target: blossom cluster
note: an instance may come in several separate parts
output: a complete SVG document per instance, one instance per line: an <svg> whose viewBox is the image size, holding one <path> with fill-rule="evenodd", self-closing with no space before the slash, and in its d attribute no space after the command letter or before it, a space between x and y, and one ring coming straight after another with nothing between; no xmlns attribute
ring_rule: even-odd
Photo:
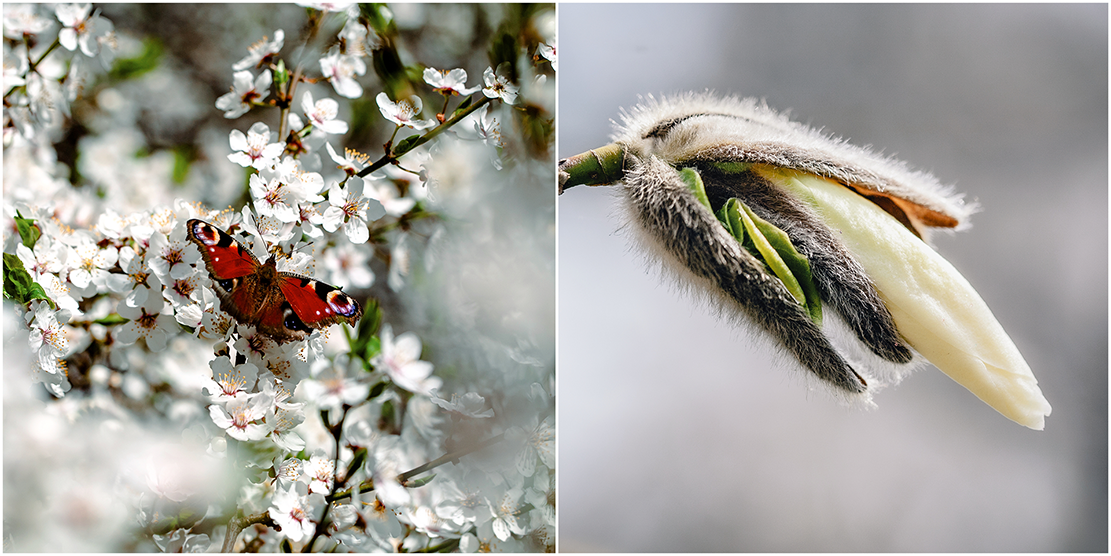
<svg viewBox="0 0 1111 556"><path fill-rule="evenodd" d="M150 180L159 192L130 195L117 172L139 168L91 137L78 144L80 174L69 175L55 144L82 117L101 139L123 131L142 144L138 125L87 115L114 105L112 46L135 43L89 5L5 5L5 183L24 182L27 188L4 187L6 314L24 330L25 365L6 365L5 380L40 382L51 396L41 404L5 399L6 413L44 411L87 422L110 422L150 433L142 422L153 419L183 440L112 449L144 472L105 471L118 484L97 545L72 544L72 550L251 550L543 550L554 546L554 444L552 339L532 343L529 364L510 381L498 365L520 365L521 340L491 342L480 326L468 343L445 339L426 326L431 340L405 328L429 313L422 285L452 273L453 245L475 243L472 230L498 218L475 207L485 195L478 174L510 182L551 167L549 154L527 158L519 137L508 143L499 119L526 104L550 105L550 84L533 51L555 66L554 49L520 43L516 57L485 69L480 83L469 86L465 69L422 68L423 82L391 87L409 74L367 71L372 53L399 47L396 20L388 7L308 4L312 33L341 21L342 27L314 64L288 65L285 30L277 29L231 65L230 88L208 110L226 120L255 119L227 132L223 157L207 161L216 172L241 169L244 205L218 211L170 192L166 178ZM255 320L231 317L227 303L247 305L252 296L280 295L243 278L232 295L185 223L196 218L227 232L255 265L272 261L279 272L320 279L363 301L365 315L357 327L314 328L303 341L274 338ZM356 128L350 103L381 87L375 97L387 138L379 160L345 146ZM505 359L460 364L445 352L481 351L504 344ZM442 323L469 311L474 301L444 297ZM98 105L70 114L69 104L83 102L81 83L95 83ZM99 59L111 73L86 76L82 57ZM15 547L36 547L43 529L27 528ZM431 344L450 372L421 354ZM551 9L534 13L540 28L550 28ZM439 113L426 114L425 99L443 98ZM551 229L532 236L545 254ZM378 308L381 295L393 300L389 314ZM58 493L43 486L36 494L55 499ZM456 183L468 171L474 182Z"/></svg>

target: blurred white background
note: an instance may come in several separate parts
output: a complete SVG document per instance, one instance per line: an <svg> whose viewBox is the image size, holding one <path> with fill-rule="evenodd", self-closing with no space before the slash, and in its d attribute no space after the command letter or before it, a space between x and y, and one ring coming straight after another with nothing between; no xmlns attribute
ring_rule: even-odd
<svg viewBox="0 0 1111 556"><path fill-rule="evenodd" d="M798 370L680 293L628 248L608 188L573 188L559 198L559 549L568 551L1107 551L1108 331L1108 62L1107 5L606 5L560 4L559 157L569 156L609 142L610 122L642 95L706 89L765 98L772 107L859 144L872 144L936 175L982 205L969 232L936 235L935 245L975 286L1023 353L1054 409L1042 433L1011 423L930 365L876 396L876 411L847 410L820 392L808 392Z"/></svg>

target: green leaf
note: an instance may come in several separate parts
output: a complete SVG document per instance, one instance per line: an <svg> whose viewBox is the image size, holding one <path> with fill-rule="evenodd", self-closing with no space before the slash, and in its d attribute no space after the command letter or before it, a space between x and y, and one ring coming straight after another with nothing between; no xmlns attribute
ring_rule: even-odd
<svg viewBox="0 0 1111 556"><path fill-rule="evenodd" d="M390 13L384 4L376 3L361 3L358 5L360 13L360 18L366 20L374 31L380 34L389 34L396 33L396 27L392 18L387 16Z"/></svg>
<svg viewBox="0 0 1111 556"><path fill-rule="evenodd" d="M473 96L468 96L452 113L451 117L454 117L469 107L472 103Z"/></svg>
<svg viewBox="0 0 1111 556"><path fill-rule="evenodd" d="M3 267L4 297L21 304L26 304L36 299L46 300L52 308L56 308L55 304L46 293L42 286L36 282L26 270L18 256L6 252L3 257Z"/></svg>
<svg viewBox="0 0 1111 556"><path fill-rule="evenodd" d="M697 171L692 168L683 168L679 173L680 178L692 192L700 203L713 213L713 210L706 194L703 182Z"/></svg>
<svg viewBox="0 0 1111 556"><path fill-rule="evenodd" d="M372 387L368 396L368 400L373 400L382 394L385 390L389 383L388 381L382 381L377 383Z"/></svg>
<svg viewBox="0 0 1111 556"><path fill-rule="evenodd" d="M274 82L278 89L280 91L284 90L284 86L290 80L290 74L286 67L283 59L279 59L277 65L274 75Z"/></svg>
<svg viewBox="0 0 1111 556"><path fill-rule="evenodd" d="M364 315L358 324L357 335L351 342L352 351L365 361L369 361L380 352L380 341L377 336L382 320L382 313L376 299L369 297L365 303Z"/></svg>
<svg viewBox="0 0 1111 556"><path fill-rule="evenodd" d="M423 486L429 483L436 477L435 473L430 475L416 479L412 479L406 482L404 486L408 488L418 488Z"/></svg>
<svg viewBox="0 0 1111 556"><path fill-rule="evenodd" d="M393 149L392 153L395 158L403 155L414 148L417 142L421 139L421 135L417 134L406 137L398 142Z"/></svg>
<svg viewBox="0 0 1111 556"><path fill-rule="evenodd" d="M125 80L138 77L158 67L163 51L162 43L156 38L148 36L143 42L143 50L137 57L117 59L109 75L116 80Z"/></svg>
<svg viewBox="0 0 1111 556"><path fill-rule="evenodd" d="M117 313L111 313L107 315L94 321L94 323L103 325L110 326L121 324L128 322L130 320L121 316Z"/></svg>
<svg viewBox="0 0 1111 556"><path fill-rule="evenodd" d="M14 219L23 244L29 248L33 248L41 234L41 231L35 223L36 220L24 218L18 213Z"/></svg>
<svg viewBox="0 0 1111 556"><path fill-rule="evenodd" d="M746 229L765 262L773 272L784 284L795 299L806 308L811 318L816 324L820 324L822 317L820 299L806 258L795 249L788 234L753 213L750 208L741 203L744 212L742 216Z"/></svg>
<svg viewBox="0 0 1111 556"><path fill-rule="evenodd" d="M739 208L740 204L739 200L735 198L731 198L721 208L716 215L719 220L740 244L744 245L745 234L744 233L744 227L741 221Z"/></svg>
<svg viewBox="0 0 1111 556"><path fill-rule="evenodd" d="M184 183L188 175L192 161L195 159L195 153L192 152L192 148L187 146L177 146L172 149L173 160L172 179L173 183L179 185Z"/></svg>

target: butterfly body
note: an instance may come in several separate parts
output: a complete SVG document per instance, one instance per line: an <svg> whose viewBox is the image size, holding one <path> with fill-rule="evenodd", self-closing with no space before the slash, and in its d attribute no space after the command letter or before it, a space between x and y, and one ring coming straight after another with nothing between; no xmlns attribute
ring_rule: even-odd
<svg viewBox="0 0 1111 556"><path fill-rule="evenodd" d="M363 313L359 303L337 288L311 278L292 273L278 271L276 259L272 256L262 263L246 248L233 237L210 223L192 218L187 224L189 238L199 247L213 281L213 288L220 300L222 309L242 324L253 325L261 332L281 342L305 339L312 330L343 322L356 326Z"/></svg>

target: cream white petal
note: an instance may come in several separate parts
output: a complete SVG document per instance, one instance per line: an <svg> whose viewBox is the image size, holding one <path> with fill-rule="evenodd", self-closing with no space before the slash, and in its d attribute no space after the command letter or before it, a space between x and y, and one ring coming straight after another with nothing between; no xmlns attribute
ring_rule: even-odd
<svg viewBox="0 0 1111 556"><path fill-rule="evenodd" d="M824 178L789 170L768 170L766 176L816 203L820 217L832 228L840 233L841 240L867 272L889 309L900 333L919 353L957 382L1009 419L1033 429L1041 430L1051 409L1027 363L981 297L949 262L876 205L838 183Z"/></svg>

